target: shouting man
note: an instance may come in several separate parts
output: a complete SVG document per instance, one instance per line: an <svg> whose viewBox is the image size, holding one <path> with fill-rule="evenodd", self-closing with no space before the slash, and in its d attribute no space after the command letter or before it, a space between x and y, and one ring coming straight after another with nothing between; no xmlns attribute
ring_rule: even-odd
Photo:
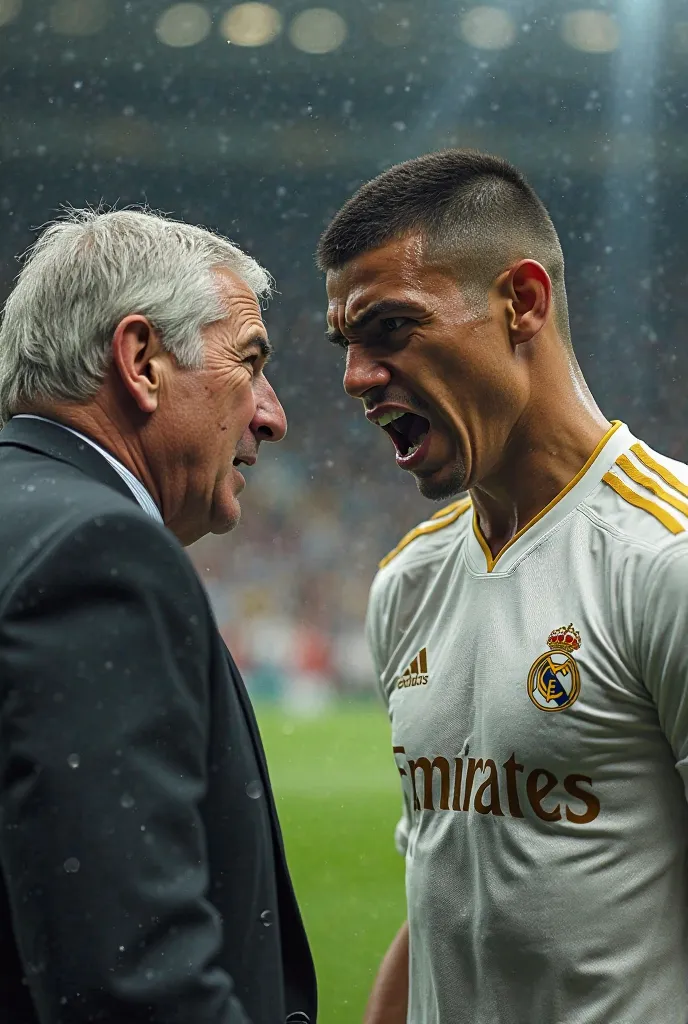
<svg viewBox="0 0 688 1024"><path fill-rule="evenodd" d="M684 1024L688 1017L688 623L688 468L652 451L621 422L609 422L594 402L574 356L569 330L562 249L548 212L520 173L503 160L472 152L446 151L399 164L362 187L338 213L320 241L318 262L327 275L329 338L346 350L344 388L391 438L397 465L413 475L422 494L435 501L469 492L408 534L383 561L369 600L368 635L389 715L405 804L396 840L405 857L408 916L383 963L367 1012L367 1024Z"/></svg>

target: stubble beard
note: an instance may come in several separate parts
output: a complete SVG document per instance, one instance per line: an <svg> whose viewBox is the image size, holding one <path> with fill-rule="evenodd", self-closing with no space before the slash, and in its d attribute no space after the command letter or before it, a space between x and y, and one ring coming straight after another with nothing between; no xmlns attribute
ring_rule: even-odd
<svg viewBox="0 0 688 1024"><path fill-rule="evenodd" d="M448 476L443 476L438 479L434 474L426 477L416 475L416 482L420 493L426 498L432 501L441 502L454 497L466 491L466 470L462 461L457 461L452 468Z"/></svg>

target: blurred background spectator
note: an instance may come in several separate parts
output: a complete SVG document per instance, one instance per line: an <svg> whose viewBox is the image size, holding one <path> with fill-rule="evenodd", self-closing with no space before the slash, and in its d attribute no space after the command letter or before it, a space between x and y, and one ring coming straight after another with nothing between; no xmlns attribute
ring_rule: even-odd
<svg viewBox="0 0 688 1024"><path fill-rule="evenodd" d="M475 6L451 0L326 0L327 7L293 1L168 3L154 0L0 0L1 83L0 282L5 297L17 268L13 260L62 203L143 203L224 232L274 272L279 293L265 316L278 354L269 372L290 418L288 439L249 470L242 525L231 537L206 539L191 549L223 630L256 695L304 713L316 713L338 696L364 697L372 692L372 674L361 631L367 593L377 562L410 527L436 510L417 495L413 481L395 467L390 443L341 392L342 354L323 341L325 292L312 260L318 234L354 187L394 162L447 145L473 146L504 155L524 170L552 212L566 252L573 339L585 373L604 411L676 459L688 459L685 425L688 351L683 334L687 311L688 217L685 182L688 169L688 10L683 0L528 0Z"/></svg>

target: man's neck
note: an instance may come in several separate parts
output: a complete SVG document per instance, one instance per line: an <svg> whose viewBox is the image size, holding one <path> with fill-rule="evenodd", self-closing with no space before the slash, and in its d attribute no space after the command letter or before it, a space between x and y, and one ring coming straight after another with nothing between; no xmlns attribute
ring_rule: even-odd
<svg viewBox="0 0 688 1024"><path fill-rule="evenodd" d="M532 425L526 417L513 432L497 470L471 489L471 494L481 532L494 558L510 540L550 504L581 470L611 426L588 393L563 408L552 402L554 413L551 419L543 416L540 409L532 418Z"/></svg>

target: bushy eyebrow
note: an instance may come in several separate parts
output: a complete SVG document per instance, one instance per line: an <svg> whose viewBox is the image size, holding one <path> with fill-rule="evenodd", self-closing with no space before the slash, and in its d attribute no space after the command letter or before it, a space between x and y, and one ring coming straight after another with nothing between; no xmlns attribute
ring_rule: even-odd
<svg viewBox="0 0 688 1024"><path fill-rule="evenodd" d="M347 340L343 334L339 330L332 328L328 328L325 332L325 338L330 343L344 348L347 344Z"/></svg>
<svg viewBox="0 0 688 1024"><path fill-rule="evenodd" d="M246 340L245 349L255 346L259 348L262 356L266 361L269 360L274 353L274 348L270 341L262 334L258 334Z"/></svg>
<svg viewBox="0 0 688 1024"><path fill-rule="evenodd" d="M395 314L399 315L406 313L413 315L419 315L417 306L402 301L385 299L374 303L366 309L364 313L347 325L350 329L355 330L363 329L376 319ZM338 330L334 328L328 328L325 333L326 340L334 345L346 346L348 342L344 335Z"/></svg>
<svg viewBox="0 0 688 1024"><path fill-rule="evenodd" d="M353 330L357 330L365 328L375 319L404 311L408 311L416 308L398 300L389 300L385 299L374 303L366 309L364 313L347 325Z"/></svg>

